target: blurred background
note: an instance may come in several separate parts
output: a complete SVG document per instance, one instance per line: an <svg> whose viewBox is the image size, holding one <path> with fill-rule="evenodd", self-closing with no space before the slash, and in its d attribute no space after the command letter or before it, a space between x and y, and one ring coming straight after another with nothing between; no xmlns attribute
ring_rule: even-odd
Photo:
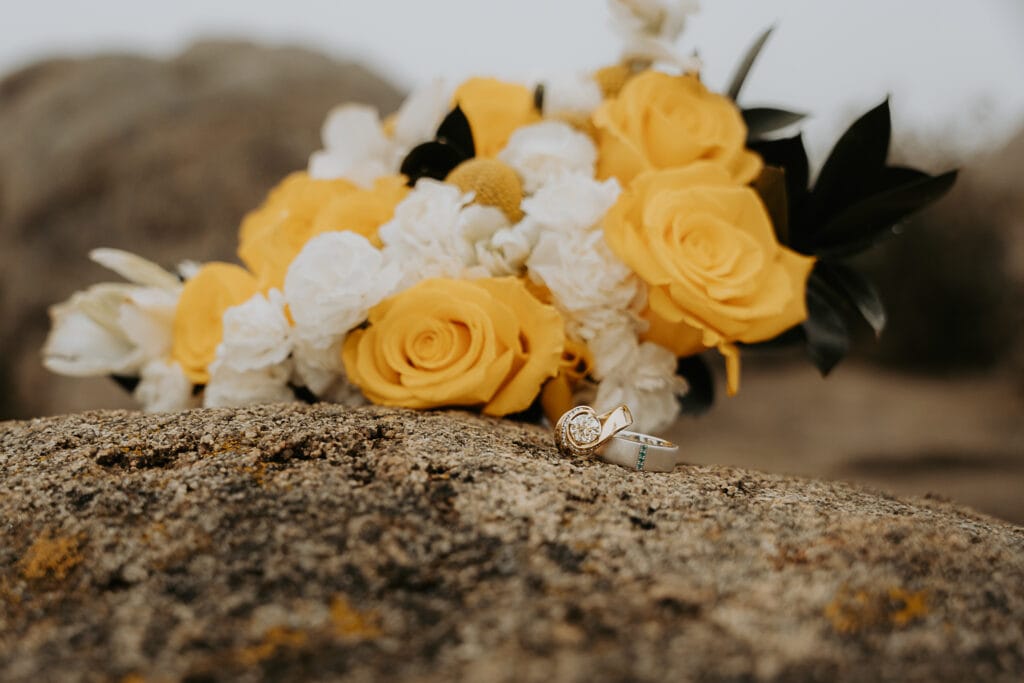
<svg viewBox="0 0 1024 683"><path fill-rule="evenodd" d="M291 0L283 3L183 0L173 3L38 0L7 7L0 33L0 269L0 419L31 417L101 407L131 407L128 397L108 380L76 380L47 374L38 356L47 328L46 307L107 276L85 258L93 246L118 246L171 265L181 259L231 259L239 220L287 172L301 168L318 144L320 123L330 106L348 100L366 101L389 113L413 85L438 75L455 80L482 73L523 80L615 62L618 46L599 0L431 1ZM681 41L705 60L705 81L721 88L751 40L768 25L777 28L746 84L741 103L777 105L813 113L804 130L813 163L820 164L835 138L858 115L891 94L895 159L935 172L961 167L960 183L947 198L903 225L904 235L871 253L861 264L874 276L890 312L890 325L880 343L863 336L852 356L825 381L797 357L784 353L748 361L741 395L720 401L709 417L682 420L672 432L693 460L864 482L896 492L952 498L1024 524L1024 23L1024 4L1017 0L863 0L857 3L815 0L707 0Z"/></svg>

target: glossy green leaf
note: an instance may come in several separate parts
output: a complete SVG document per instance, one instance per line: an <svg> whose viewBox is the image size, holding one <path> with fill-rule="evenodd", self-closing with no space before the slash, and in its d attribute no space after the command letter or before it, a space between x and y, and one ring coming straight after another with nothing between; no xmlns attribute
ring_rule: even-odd
<svg viewBox="0 0 1024 683"><path fill-rule="evenodd" d="M775 27L770 27L762 33L748 50L743 59L735 71L727 92L728 96L735 101L737 101L741 90L752 67Z"/></svg>
<svg viewBox="0 0 1024 683"><path fill-rule="evenodd" d="M752 141L761 139L768 135L792 126L806 118L805 114L776 108L761 107L741 110L748 130L748 140Z"/></svg>
<svg viewBox="0 0 1024 683"><path fill-rule="evenodd" d="M758 178L751 184L760 196L771 219L776 236L780 243L789 246L789 215L787 199L786 178L785 172L782 168L773 166L765 166Z"/></svg>
<svg viewBox="0 0 1024 683"><path fill-rule="evenodd" d="M806 340L805 349L811 360L823 376L827 376L848 352L850 343L848 328L842 314L833 303L825 289L817 279L812 276L807 283L806 298L808 317L802 325Z"/></svg>
<svg viewBox="0 0 1024 683"><path fill-rule="evenodd" d="M820 278L824 285L843 298L850 307L857 311L874 332L876 338L880 336L885 327L887 320L885 309L877 291L870 281L860 273L847 265L833 261L819 261L814 268L814 275Z"/></svg>
<svg viewBox="0 0 1024 683"><path fill-rule="evenodd" d="M843 257L860 252L893 233L892 226L912 213L937 200L950 190L956 180L957 172L952 171L938 176L925 176L868 197L841 211L813 234L811 245L814 252L823 257Z"/></svg>
<svg viewBox="0 0 1024 683"><path fill-rule="evenodd" d="M849 127L833 148L819 174L812 193L809 219L818 226L841 210L872 193L874 189L873 184L886 167L891 131L889 104L887 100L862 116Z"/></svg>

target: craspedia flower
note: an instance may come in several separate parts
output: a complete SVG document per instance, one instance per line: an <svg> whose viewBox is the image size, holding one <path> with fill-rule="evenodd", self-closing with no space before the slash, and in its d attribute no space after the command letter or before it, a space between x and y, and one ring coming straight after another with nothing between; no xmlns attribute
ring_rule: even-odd
<svg viewBox="0 0 1024 683"><path fill-rule="evenodd" d="M464 192L475 192L475 203L498 208L514 223L521 219L523 214L520 205L523 199L523 188L519 177L511 167L497 159L474 158L460 164L446 177L446 182L454 185Z"/></svg>

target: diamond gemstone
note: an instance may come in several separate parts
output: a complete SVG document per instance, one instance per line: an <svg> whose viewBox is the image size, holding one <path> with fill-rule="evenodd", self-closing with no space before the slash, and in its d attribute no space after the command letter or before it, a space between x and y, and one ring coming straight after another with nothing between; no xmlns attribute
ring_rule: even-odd
<svg viewBox="0 0 1024 683"><path fill-rule="evenodd" d="M600 422L592 415L588 413L581 413L571 418L568 425L569 432L573 439L579 444L586 444L597 440L600 435L601 429Z"/></svg>

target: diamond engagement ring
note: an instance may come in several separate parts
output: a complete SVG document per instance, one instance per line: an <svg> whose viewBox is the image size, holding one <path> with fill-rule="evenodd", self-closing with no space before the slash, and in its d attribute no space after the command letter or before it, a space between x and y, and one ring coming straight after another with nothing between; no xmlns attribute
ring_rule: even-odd
<svg viewBox="0 0 1024 683"><path fill-rule="evenodd" d="M633 418L627 406L622 405L604 414L598 415L594 409L588 406L579 406L564 413L555 425L554 432L555 445L564 456L586 456L595 453L613 437L632 424Z"/></svg>
<svg viewBox="0 0 1024 683"><path fill-rule="evenodd" d="M672 471L678 462L679 447L672 442L653 436L625 430L633 423L633 417L627 406L621 405L611 411L600 415L590 406L579 406L564 413L555 425L554 436L556 446L563 455L578 456L599 455L603 461L639 471L664 472Z"/></svg>

